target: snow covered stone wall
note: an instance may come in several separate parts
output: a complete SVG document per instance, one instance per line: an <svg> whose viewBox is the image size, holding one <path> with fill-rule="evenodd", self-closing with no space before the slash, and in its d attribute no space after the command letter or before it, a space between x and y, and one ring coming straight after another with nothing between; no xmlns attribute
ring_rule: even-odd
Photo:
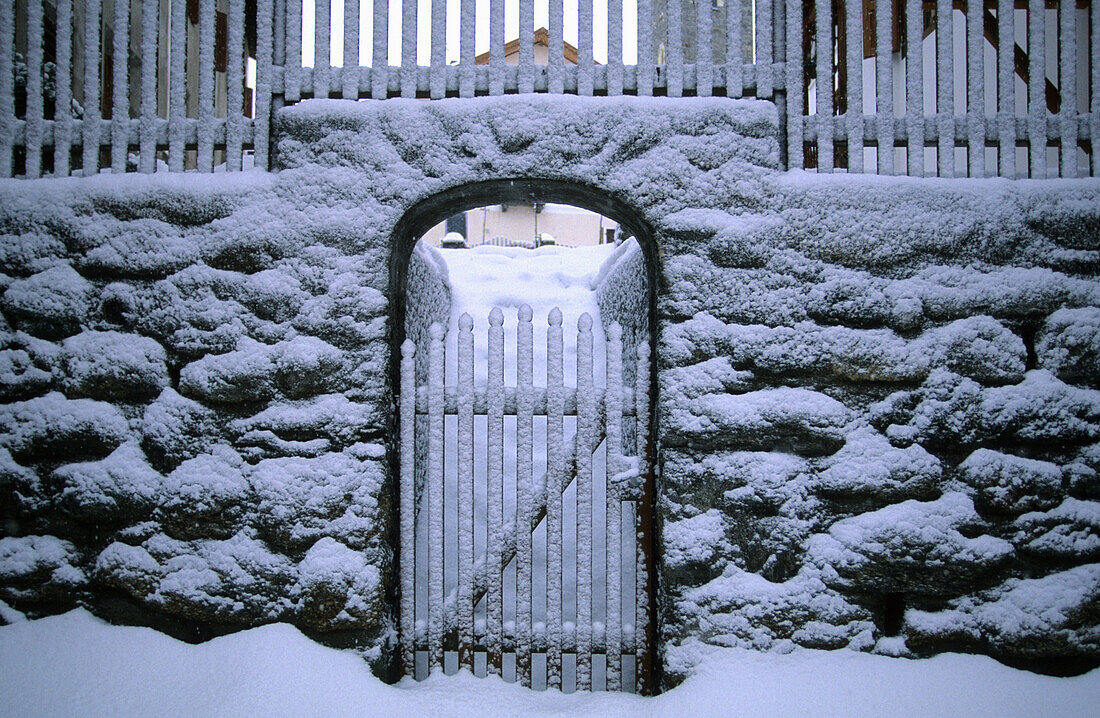
<svg viewBox="0 0 1100 718"><path fill-rule="evenodd" d="M708 99L512 97L433 101L305 101L276 117L278 174L133 176L0 183L0 511L0 600L31 614L55 612L78 602L119 621L148 623L192 639L274 620L287 620L332 645L356 645L385 670L394 620L395 493L391 329L412 242L396 230L421 202L473 183L519 179L572 184L601 209L600 196L629 209L649 234L645 257L655 276L660 617L666 685L679 681L711 644L782 650L799 645L909 654L963 648L1052 670L1078 671L1100 657L1100 185L1093 181L913 180L779 173L776 110L767 102Z"/></svg>

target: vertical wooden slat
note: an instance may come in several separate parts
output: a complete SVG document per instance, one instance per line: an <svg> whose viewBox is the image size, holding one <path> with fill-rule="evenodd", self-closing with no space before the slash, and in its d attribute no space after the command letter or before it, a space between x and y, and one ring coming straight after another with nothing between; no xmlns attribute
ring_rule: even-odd
<svg viewBox="0 0 1100 718"><path fill-rule="evenodd" d="M1061 102L1059 127L1060 135L1060 172L1062 177L1076 177L1078 147L1076 74L1077 70L1076 29L1076 2L1065 0L1058 5L1059 33L1059 89Z"/></svg>
<svg viewBox="0 0 1100 718"><path fill-rule="evenodd" d="M155 166L157 103L157 55L160 0L143 0L142 9L142 43L143 51L141 61L141 97L139 135L139 171L143 173L151 173L155 171ZM59 6L59 24L60 22L60 4ZM72 0L65 0L67 4Z"/></svg>
<svg viewBox="0 0 1100 718"><path fill-rule="evenodd" d="M286 62L284 70L284 95L287 102L297 102L300 98L300 78L302 71L302 0L287 0L286 9Z"/></svg>
<svg viewBox="0 0 1100 718"><path fill-rule="evenodd" d="M680 2L674 0L666 3L667 25L666 58L665 66L667 95L671 97L678 97L682 95L683 85L683 52L682 29L682 7Z"/></svg>
<svg viewBox="0 0 1100 718"><path fill-rule="evenodd" d="M331 45L330 38L331 16L331 0L315 0L314 47L314 64L312 76L314 98L327 98L329 93L329 72L331 64Z"/></svg>
<svg viewBox="0 0 1100 718"><path fill-rule="evenodd" d="M518 89L520 93L530 93L534 91L534 5L533 0L520 0L519 17L519 52Z"/></svg>
<svg viewBox="0 0 1100 718"><path fill-rule="evenodd" d="M359 93L358 83L359 77L359 39L360 5L359 0L345 0L344 5L343 45L341 88L341 94L344 99L358 99Z"/></svg>
<svg viewBox="0 0 1100 718"><path fill-rule="evenodd" d="M654 75L654 41L652 33L652 0L637 0L637 63L636 76L637 94L642 96L653 95Z"/></svg>
<svg viewBox="0 0 1100 718"><path fill-rule="evenodd" d="M846 85L845 89L847 108L846 126L848 149L848 173L860 173L864 172L863 157L864 142L863 119L863 37L863 0L845 0L846 70Z"/></svg>
<svg viewBox="0 0 1100 718"><path fill-rule="evenodd" d="M388 68L389 0L373 0L373 33L372 37L373 45L371 80L371 97L377 99L385 99L388 95Z"/></svg>
<svg viewBox="0 0 1100 718"><path fill-rule="evenodd" d="M213 168L214 122L214 78L215 0L199 0L199 62L198 85L198 148L197 167L199 172L211 172Z"/></svg>
<svg viewBox="0 0 1100 718"><path fill-rule="evenodd" d="M427 519L429 523L429 538L427 550L429 606L428 644L429 656L429 671L442 665L443 617L443 568L444 562L443 547L444 431L444 327L438 323L432 323L430 330L428 381L428 469L424 489L427 493Z"/></svg>
<svg viewBox="0 0 1100 718"><path fill-rule="evenodd" d="M242 170L242 153L244 122L243 94L244 72L244 44L245 0L228 0L227 65L226 74L227 92L226 147L226 170L237 171Z"/></svg>
<svg viewBox="0 0 1100 718"><path fill-rule="evenodd" d="M1015 177L1015 148L1016 142L1015 119L1014 32L1013 11L1014 0L997 0L997 90L998 104L997 123L999 170L1001 176L1011 178Z"/></svg>
<svg viewBox="0 0 1100 718"><path fill-rule="evenodd" d="M13 172L12 159L15 119L13 83L14 47L14 8L15 0L0 0L0 54L0 177L11 177Z"/></svg>
<svg viewBox="0 0 1100 718"><path fill-rule="evenodd" d="M774 39L772 25L772 0L756 0L756 47L757 97L769 99L773 96L773 83L772 63L773 59L772 44Z"/></svg>
<svg viewBox="0 0 1100 718"><path fill-rule="evenodd" d="M83 165L82 176L97 175L98 168L100 133L100 20L101 4L100 0L85 0L84 31L84 108L82 127L83 133ZM182 169L182 151L180 152L180 169ZM179 14L183 16L182 7Z"/></svg>
<svg viewBox="0 0 1100 718"><path fill-rule="evenodd" d="M560 94L564 92L564 81L563 0L549 0L549 30L548 89L551 94Z"/></svg>
<svg viewBox="0 0 1100 718"><path fill-rule="evenodd" d="M588 313L583 313L578 320L577 353L577 427L575 441L576 509L576 552L577 574L576 623L576 690L590 690L592 686L592 605L593 568L592 563L592 457L595 431L594 422L596 408L593 388L592 319Z"/></svg>
<svg viewBox="0 0 1100 718"><path fill-rule="evenodd" d="M623 63L622 32L623 28L622 7L622 0L608 0L608 47L607 94L611 96L623 94Z"/></svg>
<svg viewBox="0 0 1100 718"><path fill-rule="evenodd" d="M578 0L578 74L577 78L578 86L577 95L593 95L593 8L592 0Z"/></svg>
<svg viewBox="0 0 1100 718"><path fill-rule="evenodd" d="M634 625L637 691L645 695L656 690L656 686L651 683L653 656L651 652L655 630L649 617L652 582L655 577L650 574L648 542L652 540L646 526L651 522L653 507L645 505L649 489L644 489L641 499L637 501L635 511L635 597L635 618ZM639 470L644 472L641 478L648 484L650 396L650 348L649 337L643 332L638 339L635 381L635 412L636 440ZM801 16L801 0L788 0L788 10L797 4L797 13Z"/></svg>
<svg viewBox="0 0 1100 718"><path fill-rule="evenodd" d="M56 83L54 135L54 177L69 176L72 126L72 77L71 73L72 49L72 0L58 0L57 8ZM150 152L150 163L153 154Z"/></svg>
<svg viewBox="0 0 1100 718"><path fill-rule="evenodd" d="M1045 87L1046 83L1045 8L1045 0L1030 0L1028 6L1028 137L1031 178L1046 178L1046 154L1047 140Z"/></svg>
<svg viewBox="0 0 1100 718"><path fill-rule="evenodd" d="M787 16L787 34L789 38L787 45L786 81L788 104L787 122L788 166L792 168L800 168L804 166L804 107L803 18L803 6L801 0L786 0ZM740 58L740 41L738 41L738 49L734 50L734 58ZM741 38L739 29L735 36Z"/></svg>
<svg viewBox="0 0 1100 718"><path fill-rule="evenodd" d="M476 15L475 8L475 0L461 0L460 6L459 93L461 97L473 97L475 92L474 79Z"/></svg>
<svg viewBox="0 0 1100 718"><path fill-rule="evenodd" d="M876 98L877 128L877 170L879 174L894 174L894 117L893 78L891 36L892 0L875 0L876 36Z"/></svg>
<svg viewBox="0 0 1100 718"><path fill-rule="evenodd" d="M525 304L519 308L517 334L517 450L516 481L517 493L515 527L516 537L517 595L516 618L516 677L519 684L530 687L531 683L532 595L532 546L531 521L533 457L533 332L531 307Z"/></svg>
<svg viewBox="0 0 1100 718"><path fill-rule="evenodd" d="M254 131L254 166L265 170L270 168L270 140L269 136L272 90L272 56L273 52L272 29L273 9L272 0L257 0L257 41L255 115L253 123ZM300 47L294 55L288 46L287 52L286 69L300 63ZM288 0L288 6L298 5L298 0Z"/></svg>
<svg viewBox="0 0 1100 718"><path fill-rule="evenodd" d="M296 0L273 0L272 31L273 61L275 65L282 66L286 64L286 49L287 30L286 26L287 12L286 4ZM358 3L352 3L357 9Z"/></svg>
<svg viewBox="0 0 1100 718"><path fill-rule="evenodd" d="M25 98L25 173L28 178L38 178L41 173L41 156L43 136L43 119L44 113L42 75L43 53L43 0L28 0L26 36L27 41ZM116 4L129 8L123 2Z"/></svg>
<svg viewBox="0 0 1100 718"><path fill-rule="evenodd" d="M924 175L924 117L923 94L923 10L921 2L907 2L905 6L906 50L905 70L906 84L906 92L907 167L909 175L919 177Z"/></svg>
<svg viewBox="0 0 1100 718"><path fill-rule="evenodd" d="M966 13L967 40L966 45L967 75L967 142L968 168L970 177L981 177L985 175L985 119L986 115L984 87L984 61L985 41L984 37L983 0L967 0Z"/></svg>
<svg viewBox="0 0 1100 718"><path fill-rule="evenodd" d="M695 59L696 91L697 96L711 96L713 84L712 68L714 64L713 55L712 28L712 2L701 2L696 4L696 41Z"/></svg>
<svg viewBox="0 0 1100 718"><path fill-rule="evenodd" d="M112 64L112 110L111 133L111 158L112 172L121 173L126 171L128 148L129 110L129 0L115 0L113 5Z"/></svg>
<svg viewBox="0 0 1100 718"><path fill-rule="evenodd" d="M400 555L400 604L399 631L403 672L407 676L415 676L415 438L415 404L416 394L415 371L415 343L407 338L402 345L400 400Z"/></svg>
<svg viewBox="0 0 1100 718"><path fill-rule="evenodd" d="M606 614L605 626L606 646L606 690L611 691L622 690L621 666L622 662L621 618L622 589L621 548L622 523L621 518L622 503L616 479L623 470L622 452L622 416L623 412L622 369L622 327L616 321L608 328L606 351L606 384L604 413L605 417L606 475Z"/></svg>
<svg viewBox="0 0 1100 718"><path fill-rule="evenodd" d="M503 0L490 0L490 83L489 91L490 95L503 95L504 49L505 42L504 33L505 10Z"/></svg>
<svg viewBox="0 0 1100 718"><path fill-rule="evenodd" d="M562 684L562 503L564 467L564 429L563 346L562 313L557 307L548 314L547 349L547 391L546 446L547 466L546 476L547 570L546 585L547 635L546 680L548 688L560 688Z"/></svg>
<svg viewBox="0 0 1100 718"><path fill-rule="evenodd" d="M954 50L953 17L952 0L937 0L936 9L936 46L937 50L936 71L937 98L936 102L937 122L937 156L938 174L942 177L953 177L954 173Z"/></svg>
<svg viewBox="0 0 1100 718"><path fill-rule="evenodd" d="M446 0L432 0L431 9L431 44L429 86L429 93L432 100L444 97L446 93Z"/></svg>
<svg viewBox="0 0 1100 718"><path fill-rule="evenodd" d="M1090 42L1091 58L1091 106L1090 129L1091 155L1091 170L1093 176L1100 176L1100 2L1091 2L1089 11L1091 22Z"/></svg>
<svg viewBox="0 0 1100 718"><path fill-rule="evenodd" d="M833 103L834 99L833 86L833 31L832 0L816 0L815 7L816 69L816 106L815 121L817 129L818 172L831 172L833 168L834 147L833 136Z"/></svg>
<svg viewBox="0 0 1100 718"><path fill-rule="evenodd" d="M474 666L474 611L472 585L473 571L473 504L474 463L473 440L474 436L473 411L474 379L473 354L473 321L469 314L464 313L459 319L458 354L458 404L457 429L459 438L458 455L458 534L457 538L458 572L457 580L458 592L459 653L458 658L460 668L465 667L472 671Z"/></svg>
<svg viewBox="0 0 1100 718"><path fill-rule="evenodd" d="M417 59L416 55L417 35L417 0L402 0L401 58L400 85L400 93L402 97L415 98L416 92Z"/></svg>
<svg viewBox="0 0 1100 718"><path fill-rule="evenodd" d="M725 19L726 55L725 60L726 96L738 98L743 94L742 7L742 3L734 1L725 3ZM795 71L794 65L801 66L801 55L799 51L788 49L787 77L789 82ZM801 0L787 0L787 11L796 13L799 18L799 28L801 21ZM801 32L797 37L797 47L801 48ZM789 90L788 95L802 94L796 90ZM788 16L788 29L792 20Z"/></svg>
<svg viewBox="0 0 1100 718"><path fill-rule="evenodd" d="M503 314L499 307L494 307L489 316L487 399L487 499L487 625L486 630L487 670L490 675L502 675L503 627L502 553L503 533L503 450Z"/></svg>

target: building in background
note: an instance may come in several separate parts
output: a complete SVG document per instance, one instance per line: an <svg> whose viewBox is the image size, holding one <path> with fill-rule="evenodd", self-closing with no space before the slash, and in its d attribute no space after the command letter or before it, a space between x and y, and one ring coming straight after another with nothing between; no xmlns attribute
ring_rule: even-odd
<svg viewBox="0 0 1100 718"><path fill-rule="evenodd" d="M493 205L472 209L441 222L426 233L423 238L432 245L439 246L447 232L457 232L465 238L467 247L489 244L505 246L533 246L552 243L565 246L589 246L614 241L618 223L599 214L569 205L543 203L527 204Z"/></svg>

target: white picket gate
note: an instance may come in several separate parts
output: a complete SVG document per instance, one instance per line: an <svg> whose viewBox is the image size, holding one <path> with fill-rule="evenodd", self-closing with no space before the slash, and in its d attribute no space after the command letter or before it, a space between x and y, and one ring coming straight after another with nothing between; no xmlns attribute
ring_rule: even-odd
<svg viewBox="0 0 1100 718"><path fill-rule="evenodd" d="M457 386L445 383L443 326L434 323L430 331L426 385L416 386L415 345L411 338L402 345L400 429L400 640L405 674L422 676L427 670L463 668L510 677L506 657L514 656L514 679L526 685L569 688L568 672L577 690L651 690L653 626L650 616L653 592L652 491L647 490L649 431L649 342L639 341L634 387L623 387L623 332L617 323L607 328L605 386L594 383L592 319L585 313L578 319L576 387L564 386L562 312L555 308L548 316L545 388L534 385L532 311L525 305L517 312L515 385L505 387L503 311L493 308L488 333L488 366L477 372L487 383L475 386L473 321L463 314L457 334ZM593 503L603 497L605 522L593 525ZM594 453L604 445L606 471L594 473ZM641 456L624 456L624 428L635 433L628 442ZM482 440L475 440L475 417L487 417ZM475 475L484 476L484 501L477 501ZM506 432L514 438L514 468L505 443ZM546 470L542 480L534 480L544 449ZM536 548L536 537L544 535L545 557ZM566 428L575 421L573 442L566 442ZM576 533L562 519L575 514ZM453 431L445 430L446 419L453 415ZM475 530L484 530L484 541L475 540Z"/></svg>

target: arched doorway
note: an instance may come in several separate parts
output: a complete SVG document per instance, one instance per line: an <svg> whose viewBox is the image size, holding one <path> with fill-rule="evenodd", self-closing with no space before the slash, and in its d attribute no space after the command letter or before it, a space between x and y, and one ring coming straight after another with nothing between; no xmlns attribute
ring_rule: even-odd
<svg viewBox="0 0 1100 718"><path fill-rule="evenodd" d="M654 690L656 657L653 455L654 370L650 360L655 318L655 245L651 230L632 207L596 189L567 182L518 179L471 184L439 193L413 206L400 220L393 235L391 277L395 318L391 330L394 384L399 396L399 496L400 656L405 675L419 675L438 667L500 674L533 686ZM488 331L488 367L472 367L472 322L459 323L456 337L444 337L449 304L445 283L432 276L432 262L412 251L417 239L438 222L481 204L548 202L576 205L614 219L639 245L631 262L620 262L599 287L608 361L593 373L591 353L578 350L577 379L569 385L562 378L561 337L571 326L559 313L535 318L525 305L507 317L495 310ZM486 493L484 550L474 551L473 528L475 462L484 466ZM546 372L532 372L533 320L540 321L546 344ZM506 318L517 358L515 375L505 378L502 360ZM445 341L458 352L458 377L448 382L444 368ZM592 343L591 321L573 316L580 345ZM488 439L474 450L474 425L484 420ZM593 474L593 455L602 457L602 475ZM506 451L508 431L515 431L511 452ZM539 561L538 536L545 544L545 556ZM512 591L505 579L511 567ZM504 478L512 466L514 481ZM538 442L546 459L539 462Z"/></svg>

